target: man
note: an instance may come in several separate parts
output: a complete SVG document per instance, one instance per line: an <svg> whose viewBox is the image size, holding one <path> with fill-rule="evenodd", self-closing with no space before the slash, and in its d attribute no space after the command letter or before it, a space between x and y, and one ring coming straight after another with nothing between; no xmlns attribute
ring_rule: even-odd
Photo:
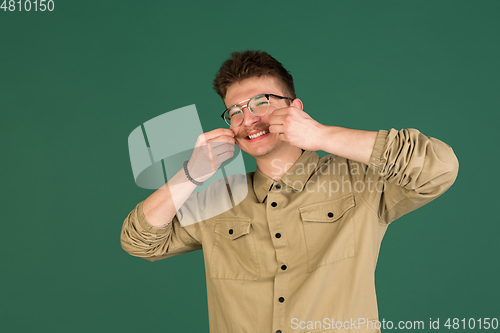
<svg viewBox="0 0 500 333"><path fill-rule="evenodd" d="M121 237L122 248L132 255L153 261L203 248L206 270L210 331L215 332L378 332L378 314L374 284L374 275L380 244L387 227L392 221L438 197L452 185L458 172L458 162L451 148L444 143L412 129L371 132L324 125L317 122L304 112L302 101L296 97L291 76L280 63L265 52L247 51L233 54L220 68L213 85L227 107L223 116L231 127L213 130L199 137L189 163L162 187L135 208L124 221ZM248 194L241 203L219 215L182 227L176 214L180 207L191 214L208 202L203 193L191 195L195 187L210 177L222 163L233 155L234 144L256 159L257 171L247 174ZM321 159L316 153L317 149L331 153Z"/></svg>

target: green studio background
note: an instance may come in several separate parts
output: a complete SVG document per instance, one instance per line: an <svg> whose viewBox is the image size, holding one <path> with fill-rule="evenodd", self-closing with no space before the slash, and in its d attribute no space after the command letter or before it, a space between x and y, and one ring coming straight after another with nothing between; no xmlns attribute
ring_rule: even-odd
<svg viewBox="0 0 500 333"><path fill-rule="evenodd" d="M153 192L135 186L128 153L127 137L134 128L157 115L195 103L205 131L225 126L219 116L224 107L211 86L216 70L233 50L263 49L281 61L294 76L297 93L304 103L304 110L321 123L368 130L414 128L451 144L461 164L457 181L441 198L391 224L383 241L375 277L381 319L398 321L433 320L439 318L443 332L446 318L500 318L498 194L499 61L500 1L257 1L247 2L195 1L55 1L53 12L0 11L0 96L1 220L0 328L1 332L208 332L205 274L201 250L154 263L131 256L122 250L119 239L122 222L135 205ZM248 171L256 168L251 158L244 157Z"/></svg>

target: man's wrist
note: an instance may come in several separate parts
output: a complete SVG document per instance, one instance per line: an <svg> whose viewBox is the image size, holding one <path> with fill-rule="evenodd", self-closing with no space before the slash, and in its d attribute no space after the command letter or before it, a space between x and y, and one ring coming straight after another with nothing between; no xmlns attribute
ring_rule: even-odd
<svg viewBox="0 0 500 333"><path fill-rule="evenodd" d="M192 177L189 172L188 167L188 161L185 161L183 165L183 167L185 174L186 178L192 183L198 186L202 186L203 184L203 182L200 182L192 178Z"/></svg>
<svg viewBox="0 0 500 333"><path fill-rule="evenodd" d="M322 127L319 132L317 138L317 145L318 149L317 150L328 152L331 150L333 145L335 141L335 136L338 131L339 127L334 126L322 125Z"/></svg>

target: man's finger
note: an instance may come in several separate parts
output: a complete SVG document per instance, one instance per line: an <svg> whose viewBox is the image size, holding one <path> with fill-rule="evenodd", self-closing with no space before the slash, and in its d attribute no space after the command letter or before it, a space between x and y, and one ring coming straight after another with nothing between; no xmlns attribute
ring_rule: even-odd
<svg viewBox="0 0 500 333"><path fill-rule="evenodd" d="M284 124L285 120L283 119L287 116L285 115L274 115L274 114L269 117L269 123L273 125Z"/></svg>
<svg viewBox="0 0 500 333"><path fill-rule="evenodd" d="M277 125L271 125L269 128L270 133L284 133L285 130L283 125L279 124L275 124Z"/></svg>
<svg viewBox="0 0 500 333"><path fill-rule="evenodd" d="M214 163L217 168L219 168L221 164L230 158L233 157L234 153L233 151L228 151L224 153L216 157L215 156Z"/></svg>
<svg viewBox="0 0 500 333"><path fill-rule="evenodd" d="M220 136L213 139L207 141L207 144L209 144L213 146L218 146L222 144L227 144L225 143L233 144L235 143L235 139L232 137L224 136Z"/></svg>
<svg viewBox="0 0 500 333"><path fill-rule="evenodd" d="M220 155L228 151L230 151L234 152L235 149L233 144L223 144L212 148L212 155L215 157Z"/></svg>
<svg viewBox="0 0 500 333"><path fill-rule="evenodd" d="M216 138L222 136L234 137L234 133L229 129L221 128L220 128L204 133L206 141L211 140Z"/></svg>
<svg viewBox="0 0 500 333"><path fill-rule="evenodd" d="M283 141L287 141L285 137L285 134L281 133L278 135L278 138Z"/></svg>
<svg viewBox="0 0 500 333"><path fill-rule="evenodd" d="M274 116L274 115L278 116L285 115L289 114L289 107L284 107L286 108L282 108L276 109L274 110L271 115Z"/></svg>

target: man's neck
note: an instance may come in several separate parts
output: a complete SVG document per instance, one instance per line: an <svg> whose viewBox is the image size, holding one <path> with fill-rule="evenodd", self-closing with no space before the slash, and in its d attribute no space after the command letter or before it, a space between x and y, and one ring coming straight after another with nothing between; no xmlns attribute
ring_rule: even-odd
<svg viewBox="0 0 500 333"><path fill-rule="evenodd" d="M265 156L255 158L256 163L259 170L265 175L276 181L279 181L283 175L287 172L300 157L302 153L302 149L289 145L285 145L280 149L270 154Z"/></svg>

